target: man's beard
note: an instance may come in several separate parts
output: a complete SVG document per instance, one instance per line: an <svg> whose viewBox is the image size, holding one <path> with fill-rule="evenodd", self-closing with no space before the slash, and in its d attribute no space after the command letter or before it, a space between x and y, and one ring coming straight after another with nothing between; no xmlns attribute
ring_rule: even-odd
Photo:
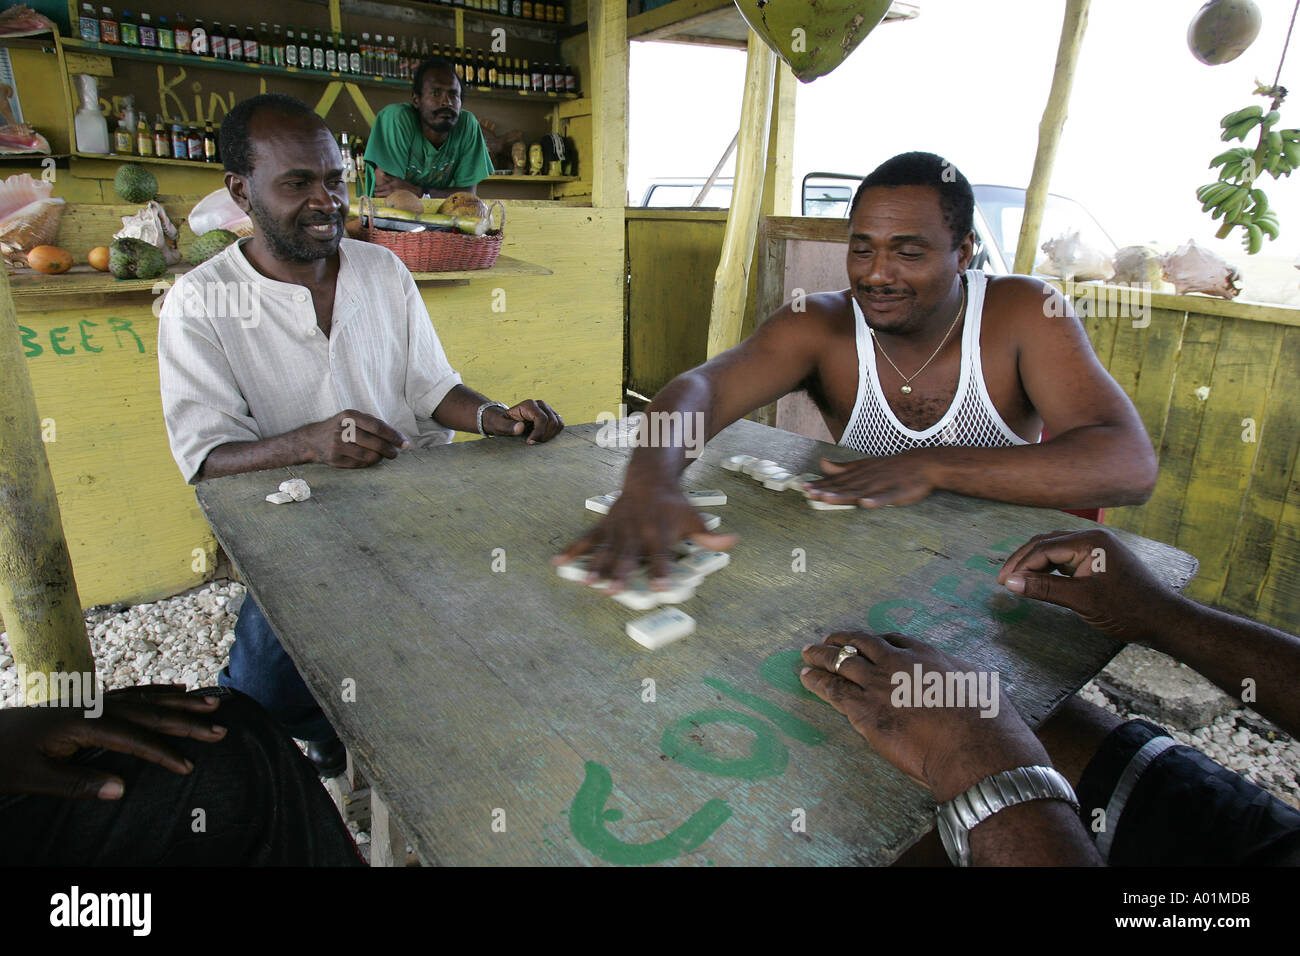
<svg viewBox="0 0 1300 956"><path fill-rule="evenodd" d="M423 123L425 127L437 133L450 133L458 120L458 116L432 114L423 118Z"/></svg>
<svg viewBox="0 0 1300 956"><path fill-rule="evenodd" d="M333 221L337 226L335 237L327 243L311 240L296 228L290 231L280 229L274 217L254 196L249 196L252 216L262 233L265 243L276 259L292 262L305 263L336 255L343 233L343 218L339 213L328 218L317 218L312 224L322 224L327 221Z"/></svg>

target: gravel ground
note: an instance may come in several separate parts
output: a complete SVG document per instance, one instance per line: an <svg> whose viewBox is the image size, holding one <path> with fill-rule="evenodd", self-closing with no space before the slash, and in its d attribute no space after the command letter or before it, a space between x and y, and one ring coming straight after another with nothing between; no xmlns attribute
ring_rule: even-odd
<svg viewBox="0 0 1300 956"><path fill-rule="evenodd" d="M166 600L128 607L118 605L89 609L85 615L87 630L101 680L110 689L154 682L182 682L190 688L214 685L233 641L236 615L245 590L241 583L214 583ZM1170 729L1177 741L1200 749L1293 806L1300 808L1300 742L1272 730L1254 713L1242 707L1215 720L1211 725L1188 732ZM0 633L0 702L14 701L18 680L5 633ZM1126 718L1143 716L1116 705L1091 682L1080 691L1083 698ZM360 844L368 850L368 834L352 829Z"/></svg>

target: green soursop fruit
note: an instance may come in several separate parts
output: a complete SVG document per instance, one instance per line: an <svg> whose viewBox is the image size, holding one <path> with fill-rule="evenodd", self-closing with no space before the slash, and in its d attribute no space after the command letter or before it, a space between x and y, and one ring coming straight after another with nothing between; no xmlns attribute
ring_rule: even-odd
<svg viewBox="0 0 1300 956"><path fill-rule="evenodd" d="M114 188L118 196L123 200L130 203L145 203L155 198L158 191L157 179L149 170L138 164L128 163L120 166L114 180Z"/></svg>
<svg viewBox="0 0 1300 956"><path fill-rule="evenodd" d="M155 246L142 240L131 238L120 238L114 240L109 249L109 271L118 279L154 279L166 273L167 265L163 252Z"/></svg>
<svg viewBox="0 0 1300 956"><path fill-rule="evenodd" d="M232 232L222 229L215 229L207 232L197 238L191 246L187 258L192 265L198 265L220 252L233 242L237 240L238 236Z"/></svg>

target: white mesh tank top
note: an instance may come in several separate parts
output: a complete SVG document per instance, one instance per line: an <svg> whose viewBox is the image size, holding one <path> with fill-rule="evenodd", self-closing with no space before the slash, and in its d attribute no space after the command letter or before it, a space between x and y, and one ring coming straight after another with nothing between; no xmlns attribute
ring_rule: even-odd
<svg viewBox="0 0 1300 956"><path fill-rule="evenodd" d="M988 277L980 270L968 270L966 274L968 303L962 337L962 356L959 382L950 407L936 423L923 431L913 431L900 422L884 397L878 374L875 345L856 297L851 296L855 315L857 353L859 364L859 386L855 406L839 443L873 457L891 456L914 449L945 446L968 447L1006 447L1029 444L1006 425L991 400L983 377L980 347L981 317Z"/></svg>

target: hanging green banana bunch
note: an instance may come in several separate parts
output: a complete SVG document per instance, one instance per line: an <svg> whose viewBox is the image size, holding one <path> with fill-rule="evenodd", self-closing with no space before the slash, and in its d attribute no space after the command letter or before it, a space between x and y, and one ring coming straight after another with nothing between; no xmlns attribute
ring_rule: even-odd
<svg viewBox="0 0 1300 956"><path fill-rule="evenodd" d="M1198 188L1197 194L1204 212L1212 212L1212 219L1223 221L1215 236L1225 239L1235 227L1243 230L1243 247L1252 255L1260 251L1265 237L1272 241L1280 234L1277 214L1269 208L1267 196L1254 182L1266 172L1278 180L1300 166L1300 129L1274 129L1280 119L1278 108L1285 96L1285 90L1280 87L1265 87L1261 84L1255 92L1272 98L1272 108L1266 113L1261 105L1253 105L1226 115L1220 120L1222 141L1243 141L1257 126L1259 130L1258 144L1253 149L1244 145L1226 150L1211 161L1210 168L1219 168L1219 180Z"/></svg>

